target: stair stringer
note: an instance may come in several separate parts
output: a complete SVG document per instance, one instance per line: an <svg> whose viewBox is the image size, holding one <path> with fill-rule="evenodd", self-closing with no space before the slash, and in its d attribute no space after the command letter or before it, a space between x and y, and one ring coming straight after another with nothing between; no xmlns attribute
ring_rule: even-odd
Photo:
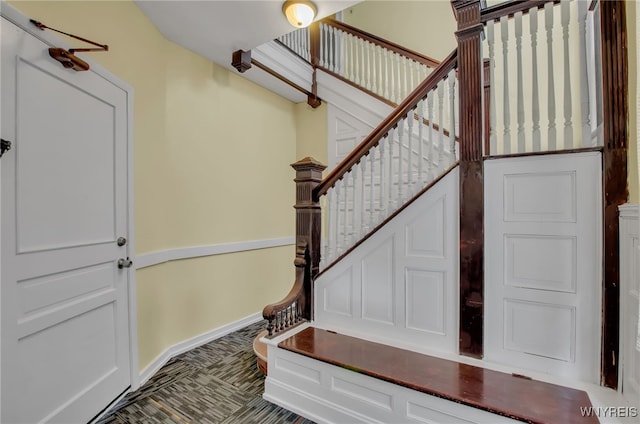
<svg viewBox="0 0 640 424"><path fill-rule="evenodd" d="M337 330L343 333L423 353L434 352L456 354L458 343L458 281L459 255L458 251L459 229L459 174L457 166L433 186L366 240L317 277L314 286L314 320L316 326Z"/></svg>

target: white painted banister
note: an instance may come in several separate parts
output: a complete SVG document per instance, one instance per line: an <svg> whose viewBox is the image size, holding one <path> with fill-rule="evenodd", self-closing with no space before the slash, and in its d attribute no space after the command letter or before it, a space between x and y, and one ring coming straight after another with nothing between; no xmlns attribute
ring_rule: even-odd
<svg viewBox="0 0 640 424"><path fill-rule="evenodd" d="M456 143L458 104L458 93L456 81L455 56L448 58L446 69L438 73L440 79L427 80L423 84L424 94L417 90L412 93L403 104L412 101L394 121L390 121L397 111L380 125L363 143L369 149L360 151L360 146L352 153L359 155L352 160L348 157L333 172L340 172L340 176L334 178L331 173L325 180L328 188L318 196L325 194L328 204L325 214L329 215L325 221L329 227L324 233L335 239L324 244L322 266L327 266L377 227L456 162ZM402 58L391 64L396 71L400 71L402 85L396 85L395 90L405 90L404 81L411 82L408 65L406 74ZM338 211L336 219L333 211Z"/></svg>
<svg viewBox="0 0 640 424"><path fill-rule="evenodd" d="M317 63L318 67L341 77L361 88L381 97L392 104L398 104L437 66L439 62L340 22L329 19L318 22L318 42ZM304 59L311 62L311 43L309 28L303 28L285 35L277 39L283 44Z"/></svg>
<svg viewBox="0 0 640 424"><path fill-rule="evenodd" d="M500 4L482 11L481 20L485 26L485 44L489 62L489 115L488 119L489 155L493 155L588 148L601 145L602 141L598 136L600 109L600 75L596 72L600 67L598 29L599 18L592 17L598 11L588 11L589 2L578 0L549 0L528 2L501 8Z"/></svg>

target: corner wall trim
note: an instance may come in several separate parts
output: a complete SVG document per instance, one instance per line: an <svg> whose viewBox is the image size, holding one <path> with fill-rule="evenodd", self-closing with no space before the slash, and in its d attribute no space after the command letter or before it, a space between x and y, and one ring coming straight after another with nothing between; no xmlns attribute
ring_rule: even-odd
<svg viewBox="0 0 640 424"><path fill-rule="evenodd" d="M165 351L160 354L148 365L140 372L139 381L140 387L144 384L170 360L174 357L195 348L252 324L259 322L263 319L261 311L241 319L219 327L212 330L189 339L185 340L167 348Z"/></svg>
<svg viewBox="0 0 640 424"><path fill-rule="evenodd" d="M284 237L278 238L225 243L163 250L137 255L134 261L136 270L175 260L179 260L239 252L292 245L296 242L294 237Z"/></svg>

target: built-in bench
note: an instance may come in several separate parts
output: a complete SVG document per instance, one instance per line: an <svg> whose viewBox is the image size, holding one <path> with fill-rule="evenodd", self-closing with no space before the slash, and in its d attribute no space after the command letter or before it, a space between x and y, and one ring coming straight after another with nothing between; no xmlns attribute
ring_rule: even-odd
<svg viewBox="0 0 640 424"><path fill-rule="evenodd" d="M442 399L521 421L533 423L598 423L596 416L584 417L581 411L592 406L587 392L535 380L528 377L505 373L409 351L344 335L313 327L308 327L278 343L278 348L351 371L411 389ZM311 381L317 376L303 364L291 365L290 358L283 358L282 367ZM361 388L358 394L370 389L373 402L386 407L387 400L373 386L359 383ZM329 386L345 394L354 388L344 385L342 377L331 376ZM318 372L317 381L320 385L322 378ZM389 404L393 403L390 397Z"/></svg>

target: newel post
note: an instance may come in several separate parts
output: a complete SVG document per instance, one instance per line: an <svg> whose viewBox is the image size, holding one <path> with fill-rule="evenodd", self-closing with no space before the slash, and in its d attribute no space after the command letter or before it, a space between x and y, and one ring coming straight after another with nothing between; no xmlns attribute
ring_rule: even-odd
<svg viewBox="0 0 640 424"><path fill-rule="evenodd" d="M326 166L309 156L291 165L297 173L294 180L296 184L296 203L294 207L296 211L296 246L308 246L311 261L310 268L311 275L305 278L305 312L310 315L304 318L310 319L312 315L312 295L311 280L319 273L320 251L321 209L318 199L314 199L313 191L322 180L322 173Z"/></svg>
<svg viewBox="0 0 640 424"><path fill-rule="evenodd" d="M481 0L451 0L458 27L456 34L458 45L459 108L460 124L459 134L460 154L460 190L459 194L460 210L460 307L459 350L461 354L481 358L483 353L484 261L484 217L483 172L483 125L482 78L483 66L481 54L481 39L483 32L483 26L481 22Z"/></svg>

